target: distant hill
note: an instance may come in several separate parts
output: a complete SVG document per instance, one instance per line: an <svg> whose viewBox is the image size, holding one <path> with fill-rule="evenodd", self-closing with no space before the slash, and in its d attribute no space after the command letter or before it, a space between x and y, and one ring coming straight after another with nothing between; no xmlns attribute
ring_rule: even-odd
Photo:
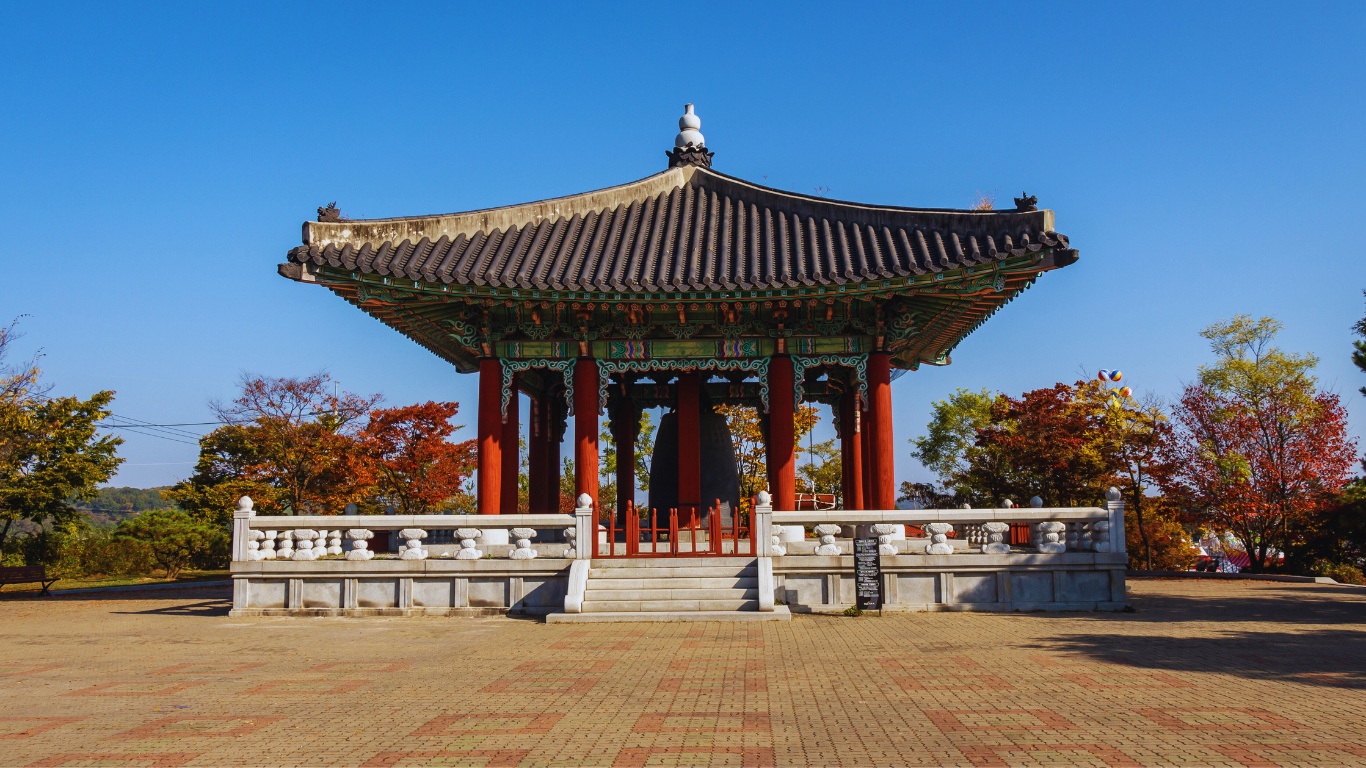
<svg viewBox="0 0 1366 768"><path fill-rule="evenodd" d="M145 510L176 508L176 503L162 498L160 491L169 488L169 485L157 488L108 487L100 489L94 500L73 502L73 506L88 513L96 525L115 525L122 520L130 518Z"/></svg>

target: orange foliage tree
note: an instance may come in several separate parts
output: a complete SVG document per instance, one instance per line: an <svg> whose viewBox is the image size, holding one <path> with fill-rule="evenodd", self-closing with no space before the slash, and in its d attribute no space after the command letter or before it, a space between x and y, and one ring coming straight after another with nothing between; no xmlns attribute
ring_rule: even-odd
<svg viewBox="0 0 1366 768"><path fill-rule="evenodd" d="M362 451L370 465L377 501L395 507L401 514L426 514L459 493L464 483L474 472L476 461L476 445L474 439L452 444L448 439L458 427L451 423L459 408L458 402L430 402L372 411L368 423L358 436Z"/></svg>

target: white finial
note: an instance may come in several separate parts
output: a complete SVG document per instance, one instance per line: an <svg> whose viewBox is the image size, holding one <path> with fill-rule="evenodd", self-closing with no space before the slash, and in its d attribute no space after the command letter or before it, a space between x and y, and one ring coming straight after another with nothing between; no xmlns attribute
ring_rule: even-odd
<svg viewBox="0 0 1366 768"><path fill-rule="evenodd" d="M690 145L700 147L705 146L705 138L700 131L701 125L701 120L694 112L694 104L685 104L685 113L679 120L680 131L675 140L675 148L683 148Z"/></svg>
<svg viewBox="0 0 1366 768"><path fill-rule="evenodd" d="M237 509L240 511L249 511L253 509L253 500L247 496L243 496L238 500Z"/></svg>
<svg viewBox="0 0 1366 768"><path fill-rule="evenodd" d="M1042 508L1043 504L1043 500L1040 496L1034 495L1030 500L1030 504L1031 508Z"/></svg>
<svg viewBox="0 0 1366 768"><path fill-rule="evenodd" d="M593 500L588 494L584 493L577 498L577 504L579 508L588 508L593 506Z"/></svg>
<svg viewBox="0 0 1366 768"><path fill-rule="evenodd" d="M1009 499L1005 499L1003 502L1003 507L1008 509L1014 507L1013 501Z"/></svg>

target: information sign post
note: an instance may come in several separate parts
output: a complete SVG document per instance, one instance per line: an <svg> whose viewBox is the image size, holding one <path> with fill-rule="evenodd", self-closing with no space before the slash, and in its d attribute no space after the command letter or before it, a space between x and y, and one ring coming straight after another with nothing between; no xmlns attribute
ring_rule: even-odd
<svg viewBox="0 0 1366 768"><path fill-rule="evenodd" d="M855 578L856 607L861 611L870 610L882 610L883 602L879 542L878 538L872 534L871 526L859 526L853 543Z"/></svg>

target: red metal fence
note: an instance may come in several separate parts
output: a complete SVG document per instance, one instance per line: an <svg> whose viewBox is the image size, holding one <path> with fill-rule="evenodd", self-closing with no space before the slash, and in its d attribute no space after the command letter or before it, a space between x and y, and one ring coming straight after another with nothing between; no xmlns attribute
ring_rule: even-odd
<svg viewBox="0 0 1366 768"><path fill-rule="evenodd" d="M656 508L637 509L631 501L627 504L624 529L618 528L616 511L610 510L604 527L601 523L593 542L593 558L633 557L682 557L756 554L756 542L750 534L749 516L741 514L739 508L731 508L728 521L718 500L709 508L705 525L697 507L682 507L684 524L680 525L680 508L671 508L665 513ZM619 531L623 540L617 541ZM606 541L601 540L604 532Z"/></svg>

